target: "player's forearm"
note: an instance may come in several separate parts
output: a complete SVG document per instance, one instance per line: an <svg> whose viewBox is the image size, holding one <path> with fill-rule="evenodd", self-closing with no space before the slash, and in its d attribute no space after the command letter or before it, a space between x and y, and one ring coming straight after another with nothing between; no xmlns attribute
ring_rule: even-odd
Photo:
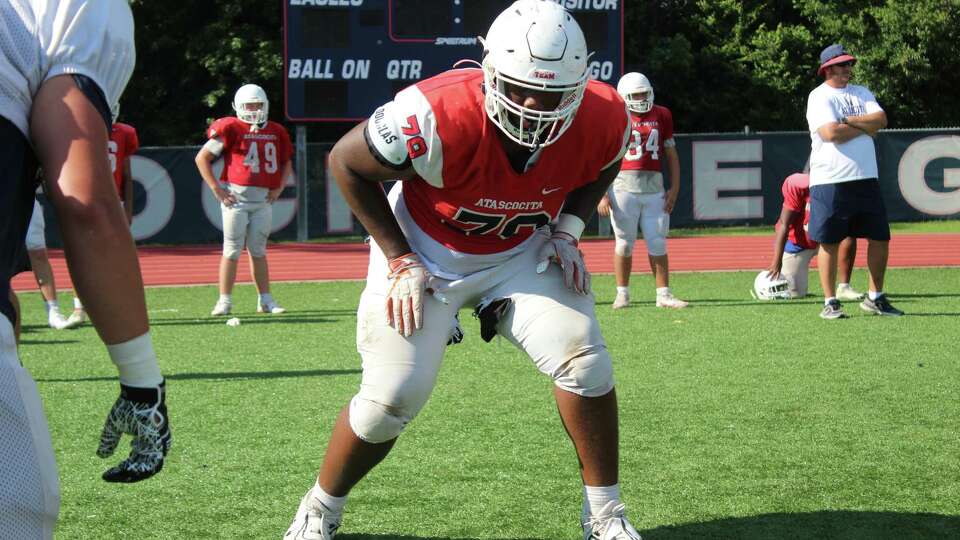
<svg viewBox="0 0 960 540"><path fill-rule="evenodd" d="M356 217L375 241L387 258L394 258L412 251L390 207L381 184L363 179L342 165L336 164L331 159L331 170L345 200Z"/></svg>
<svg viewBox="0 0 960 540"><path fill-rule="evenodd" d="M578 188L567 195L561 213L575 215L585 223L589 222L599 203L608 190L619 171L619 163L603 171L595 181Z"/></svg>
<svg viewBox="0 0 960 540"><path fill-rule="evenodd" d="M866 134L863 130L859 129L848 124L842 124L838 122L834 122L822 127L818 131L822 139L826 142L837 144L845 143L857 137Z"/></svg>
<svg viewBox="0 0 960 540"><path fill-rule="evenodd" d="M847 124L865 132L872 136L876 134L881 129L885 128L887 124L887 119L884 112L880 111L864 115L847 117Z"/></svg>

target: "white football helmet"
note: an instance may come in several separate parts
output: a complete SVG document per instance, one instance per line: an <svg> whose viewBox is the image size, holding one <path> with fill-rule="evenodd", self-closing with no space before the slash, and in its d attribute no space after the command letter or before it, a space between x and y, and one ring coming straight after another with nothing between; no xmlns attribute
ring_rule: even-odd
<svg viewBox="0 0 960 540"><path fill-rule="evenodd" d="M791 299L788 280L784 278L782 274L776 279L769 279L767 270L762 270L756 277L754 282L753 293L754 297L760 300Z"/></svg>
<svg viewBox="0 0 960 540"><path fill-rule="evenodd" d="M269 102L266 93L260 86L253 84L245 84L239 88L235 94L233 105L237 117L242 121L246 123L260 126L266 122L268 118ZM261 104L261 107L252 110L247 108L247 104Z"/></svg>
<svg viewBox="0 0 960 540"><path fill-rule="evenodd" d="M636 72L630 72L621 77L617 85L617 91L624 99L627 105L630 110L639 113L644 113L648 112L652 109L654 102L654 90L648 78L643 74ZM632 99L631 96L640 93L646 93L645 99Z"/></svg>
<svg viewBox="0 0 960 540"><path fill-rule="evenodd" d="M552 144L570 127L583 98L588 79L587 62L589 56L583 32L572 16L555 2L544 0L518 0L496 18L485 37L479 39L484 47L482 67L484 73L485 109L489 118L514 142L533 149ZM514 103L509 97L507 84L533 90L560 93L559 105L553 110L540 111Z"/></svg>

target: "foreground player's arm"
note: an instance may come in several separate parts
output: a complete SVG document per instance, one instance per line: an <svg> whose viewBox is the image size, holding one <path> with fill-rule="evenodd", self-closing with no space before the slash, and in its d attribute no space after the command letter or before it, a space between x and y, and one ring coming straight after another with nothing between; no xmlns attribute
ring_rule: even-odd
<svg viewBox="0 0 960 540"><path fill-rule="evenodd" d="M386 181L407 179L416 174L412 166L399 170L384 165L371 152L363 135L368 123L365 121L355 127L336 143L329 156L330 169L346 201L357 218L374 239L388 260L412 252L390 208L383 188L380 184Z"/></svg>
<svg viewBox="0 0 960 540"><path fill-rule="evenodd" d="M124 203L123 205L128 225L132 224L133 200L133 182L131 168L131 161L129 157L124 159L122 167L122 181L123 189L122 198Z"/></svg>
<svg viewBox="0 0 960 540"><path fill-rule="evenodd" d="M219 201L226 206L231 206L237 203L236 198L228 191L222 188L215 178L212 165L213 161L219 158L223 148L223 143L216 138L212 138L199 150L195 158L195 163L204 182L211 190Z"/></svg>
<svg viewBox="0 0 960 540"><path fill-rule="evenodd" d="M789 231L790 224L798 217L799 213L785 206L784 205L779 218L779 227L777 227L774 242L774 249L773 256L767 270L769 279L775 279L779 277L782 269L782 259Z"/></svg>
<svg viewBox="0 0 960 540"><path fill-rule="evenodd" d="M133 436L132 450L127 459L103 474L106 481L133 482L147 478L160 471L170 442L170 430L166 412L164 385L150 337L141 274L131 232L119 207L107 156L107 127L104 119L70 74L47 79L35 96L30 121L30 136L48 180L47 193L56 208L67 260L75 286L120 375L121 393L109 413L97 453L102 457L111 455L123 432Z"/></svg>

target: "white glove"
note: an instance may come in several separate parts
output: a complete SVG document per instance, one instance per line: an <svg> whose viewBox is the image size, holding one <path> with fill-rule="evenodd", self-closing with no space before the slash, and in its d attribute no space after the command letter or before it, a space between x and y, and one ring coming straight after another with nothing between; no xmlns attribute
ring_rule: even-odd
<svg viewBox="0 0 960 540"><path fill-rule="evenodd" d="M414 330L422 328L423 306L423 297L431 276L422 263L417 255L413 253L408 253L388 260L390 271L388 277L390 281L386 302L387 323L396 329L401 335L408 337L413 334Z"/></svg>
<svg viewBox="0 0 960 540"><path fill-rule="evenodd" d="M556 262L563 271L565 285L581 294L586 294L590 292L591 277L586 269L582 252L578 249L576 237L566 232L556 231L540 250L538 257L537 273L541 274L546 271L550 262Z"/></svg>
<svg viewBox="0 0 960 540"><path fill-rule="evenodd" d="M109 482L135 482L149 478L161 470L172 440L165 400L165 383L161 382L160 386L148 388L131 387L121 384L121 393L108 414L100 439L97 455L103 459L113 454L123 434L128 434L133 437L130 455L119 464L103 473L102 478Z"/></svg>

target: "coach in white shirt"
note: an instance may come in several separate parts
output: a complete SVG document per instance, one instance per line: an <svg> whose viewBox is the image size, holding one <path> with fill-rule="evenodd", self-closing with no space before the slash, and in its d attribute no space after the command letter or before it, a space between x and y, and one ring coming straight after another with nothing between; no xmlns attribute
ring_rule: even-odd
<svg viewBox="0 0 960 540"><path fill-rule="evenodd" d="M874 96L866 87L849 84L856 59L839 44L832 44L821 52L818 74L824 76L825 81L809 94L806 114L812 141L810 164L810 217L808 234L811 239L820 243L818 264L825 300L821 318L836 319L846 317L836 296L836 283L839 243L847 236L868 238L869 295L860 305L863 310L873 314L898 316L904 314L889 303L883 292L884 275L887 264L890 232L878 179L878 170L874 142L877 132L888 125L886 115Z"/></svg>

